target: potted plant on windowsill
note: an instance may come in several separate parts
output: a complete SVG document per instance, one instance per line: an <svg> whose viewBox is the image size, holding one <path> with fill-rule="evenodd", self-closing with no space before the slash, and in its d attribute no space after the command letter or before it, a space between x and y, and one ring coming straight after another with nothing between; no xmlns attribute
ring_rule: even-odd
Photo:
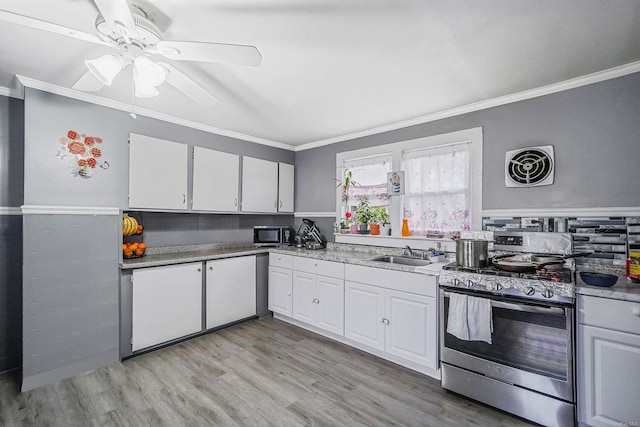
<svg viewBox="0 0 640 427"><path fill-rule="evenodd" d="M375 218L375 222L379 225L379 229L377 233L375 233L372 226L372 234L377 234L388 236L390 233L390 218L386 206L382 206L374 209Z"/></svg>
<svg viewBox="0 0 640 427"><path fill-rule="evenodd" d="M375 215L373 209L369 205L368 200L362 200L358 206L356 218L359 225L359 234L369 234L368 225L375 220Z"/></svg>

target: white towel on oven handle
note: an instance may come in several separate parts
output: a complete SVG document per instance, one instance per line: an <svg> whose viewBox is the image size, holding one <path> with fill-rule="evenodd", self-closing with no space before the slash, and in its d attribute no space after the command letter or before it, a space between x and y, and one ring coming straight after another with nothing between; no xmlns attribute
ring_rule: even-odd
<svg viewBox="0 0 640 427"><path fill-rule="evenodd" d="M491 344L493 328L492 317L491 300L483 298L468 296L467 305L467 318L469 333L469 340L474 341L483 341Z"/></svg>
<svg viewBox="0 0 640 427"><path fill-rule="evenodd" d="M447 327L447 332L462 340L473 341L483 341L492 344L491 337L493 330L491 303L489 299L474 297L452 292L449 297L449 305Z"/></svg>
<svg viewBox="0 0 640 427"><path fill-rule="evenodd" d="M467 319L467 308L468 304L467 295L451 292L449 296L449 302L447 326L447 332L462 340L469 340L469 331Z"/></svg>

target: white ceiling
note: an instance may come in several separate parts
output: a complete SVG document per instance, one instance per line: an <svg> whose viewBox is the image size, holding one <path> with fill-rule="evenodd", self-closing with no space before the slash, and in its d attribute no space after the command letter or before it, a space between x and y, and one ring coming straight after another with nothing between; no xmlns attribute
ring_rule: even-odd
<svg viewBox="0 0 640 427"><path fill-rule="evenodd" d="M136 108L144 108L251 140L281 143L293 146L328 140L478 102L563 81L640 61L640 0L274 0L134 0L145 5L163 31L165 39L256 45L264 57L260 68L175 61L171 63L215 95L219 102L203 109L166 84L161 85L158 98L135 100ZM98 10L91 0L0 0L0 19L0 86L15 88L15 74L69 89L86 70L83 60L113 52L110 48L16 23L16 13L95 35L94 24ZM124 72L96 95L131 105L131 75Z"/></svg>

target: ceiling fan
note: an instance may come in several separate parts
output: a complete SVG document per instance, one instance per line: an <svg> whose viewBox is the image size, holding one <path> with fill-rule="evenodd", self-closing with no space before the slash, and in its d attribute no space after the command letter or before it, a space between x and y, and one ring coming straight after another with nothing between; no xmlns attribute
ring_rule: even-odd
<svg viewBox="0 0 640 427"><path fill-rule="evenodd" d="M116 52L84 61L89 70L71 87L83 91L98 91L111 84L116 75L131 65L133 69L134 96L144 98L150 98L159 95L157 87L166 82L200 105L205 106L213 105L217 100L213 95L189 77L168 63L151 60L154 55L177 61L194 61L233 64L249 66L259 66L263 57L255 46L193 41L178 41L164 40L161 30L152 22L141 6L134 4L130 6L127 0L93 0L99 11L95 26L97 31L98 37L61 26L18 15L10 17L13 22L67 35L94 43L105 44L114 48Z"/></svg>

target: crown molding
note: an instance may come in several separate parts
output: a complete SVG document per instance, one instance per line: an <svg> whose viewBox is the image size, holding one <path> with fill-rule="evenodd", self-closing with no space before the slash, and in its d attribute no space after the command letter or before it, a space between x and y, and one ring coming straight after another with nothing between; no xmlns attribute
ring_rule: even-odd
<svg viewBox="0 0 640 427"><path fill-rule="evenodd" d="M0 96L10 97L13 98L20 99L24 99L24 87L18 79L17 87L12 88L8 87L0 86Z"/></svg>
<svg viewBox="0 0 640 427"><path fill-rule="evenodd" d="M324 146L353 139L395 130L468 113L551 94L631 74L640 71L640 61L589 74L557 83L477 102L410 119L343 135L304 144L295 147L296 152Z"/></svg>
<svg viewBox="0 0 640 427"><path fill-rule="evenodd" d="M21 209L22 215L35 215L39 214L48 215L120 215L120 209L116 207L91 207L69 206L30 205L22 205Z"/></svg>
<svg viewBox="0 0 640 427"><path fill-rule="evenodd" d="M268 146L291 151L295 151L295 147L291 145L223 129L193 121L184 119L149 109L137 107L135 107L136 114L147 117L219 135L233 138ZM129 104L102 97L92 94L75 90L19 75L18 74L17 78L23 86L74 99L130 113L133 107Z"/></svg>
<svg viewBox="0 0 640 427"><path fill-rule="evenodd" d="M510 209L486 209L482 210L482 217L502 218L525 217L619 217L640 216L640 207L594 207L592 208L532 208Z"/></svg>

